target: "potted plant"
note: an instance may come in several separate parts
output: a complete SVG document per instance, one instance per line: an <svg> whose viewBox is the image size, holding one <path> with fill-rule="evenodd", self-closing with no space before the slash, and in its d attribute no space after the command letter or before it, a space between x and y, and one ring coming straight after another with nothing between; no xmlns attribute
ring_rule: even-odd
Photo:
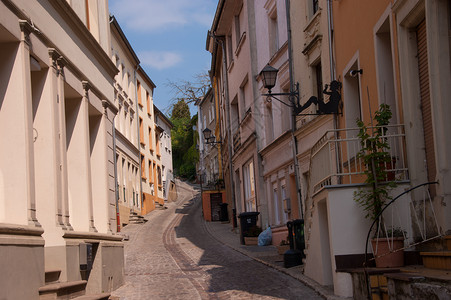
<svg viewBox="0 0 451 300"><path fill-rule="evenodd" d="M253 226L249 228L249 229L245 234L244 238L245 242L245 245L258 245L258 237L259 235L262 231L261 227L257 226Z"/></svg>
<svg viewBox="0 0 451 300"><path fill-rule="evenodd" d="M366 214L365 217L370 218L376 222L375 243L373 247L374 254L376 258L379 256L385 257L384 261L389 260L389 253L394 250L394 241L400 239L394 235L394 230L389 236L389 231L385 232L383 219L381 212L384 207L385 203L392 199L390 198L389 191L396 186L389 175L386 170L388 166L392 166L393 162L391 155L388 151L390 148L387 138L385 137L392 114L389 105L385 104L381 104L379 108L375 113L376 126L369 128L360 120L357 120L357 125L359 129L358 137L360 141L361 148L357 155L358 158L362 159L365 169L364 173L365 177L365 187L354 192L354 199L363 209ZM395 267L403 264L403 254L397 254L395 258L399 259L402 255L402 262L398 262L379 264L380 260L376 259L376 267ZM403 235L401 247L402 249L404 236Z"/></svg>
<svg viewBox="0 0 451 300"><path fill-rule="evenodd" d="M404 248L404 241L406 234L406 232L400 228L392 228L394 229L389 229L384 233L377 233L371 241L375 258L376 267L383 268L387 268L400 267L404 265L404 251L400 249Z"/></svg>

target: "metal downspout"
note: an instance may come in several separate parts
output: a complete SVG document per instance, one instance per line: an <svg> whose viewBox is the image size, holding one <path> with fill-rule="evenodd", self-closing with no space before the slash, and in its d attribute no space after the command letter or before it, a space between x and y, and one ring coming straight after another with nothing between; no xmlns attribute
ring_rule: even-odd
<svg viewBox="0 0 451 300"><path fill-rule="evenodd" d="M113 143L113 148L114 156L113 160L114 164L114 177L115 183L114 181L115 187L115 194L116 212L116 216L117 232L120 232L120 216L118 202L118 190L117 169L117 157L116 138L115 119L117 115L114 115L112 122Z"/></svg>
<svg viewBox="0 0 451 300"><path fill-rule="evenodd" d="M301 188L300 187L299 180L297 156L297 141L295 136L296 126L296 115L293 107L292 114L292 123L291 127L292 147L294 168L295 180L296 187L299 206L300 219L304 219L303 209ZM285 0L286 8L287 29L288 41L288 50L289 68L290 90L290 94L293 95L295 91L293 73L292 43L291 34L291 28L290 5L290 0Z"/></svg>
<svg viewBox="0 0 451 300"><path fill-rule="evenodd" d="M139 179L140 191L139 195L140 203L141 214L142 216L143 208L143 196L142 181L141 177L142 175L141 154L141 144L139 140L140 134L139 125L139 108L137 98L138 100L137 81L137 76L136 74L139 67L139 65L135 68L134 73L134 77L135 89L134 87L135 93L135 100L136 112L137 120L136 124L137 124L136 128L137 132L138 147L139 153L139 159L138 163L139 167L139 176L138 174ZM152 92L152 96L153 98L153 94Z"/></svg>
<svg viewBox="0 0 451 300"><path fill-rule="evenodd" d="M333 25L332 6L332 2L331 0L327 0L327 7L328 29L328 33L329 53L329 57L330 71L331 81L336 79L336 74L333 53ZM334 129L338 129L338 115L334 113L333 118L333 123ZM337 150L336 155L336 161L340 163L337 164L337 172L340 173L341 171L339 166L341 166L341 162L340 162L341 158L339 156ZM335 131L334 135L336 140L338 139L338 131Z"/></svg>

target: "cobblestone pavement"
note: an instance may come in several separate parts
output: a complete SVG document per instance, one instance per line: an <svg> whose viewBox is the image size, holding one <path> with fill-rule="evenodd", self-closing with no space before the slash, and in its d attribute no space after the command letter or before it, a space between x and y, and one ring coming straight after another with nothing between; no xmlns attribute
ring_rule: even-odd
<svg viewBox="0 0 451 300"><path fill-rule="evenodd" d="M250 258L217 241L206 227L201 215L200 198L196 197L183 197L176 203L167 204L168 209L154 211L145 217L150 220L142 225L128 225L122 232L130 237L125 243L125 284L120 288L112 293L113 298L134 300L145 299L324 299L297 280L273 269Z"/></svg>

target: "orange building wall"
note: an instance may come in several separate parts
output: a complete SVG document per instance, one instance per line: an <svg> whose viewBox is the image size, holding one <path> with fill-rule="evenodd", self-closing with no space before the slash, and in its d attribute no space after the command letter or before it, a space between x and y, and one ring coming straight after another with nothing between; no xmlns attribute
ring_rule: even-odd
<svg viewBox="0 0 451 300"><path fill-rule="evenodd" d="M155 209L155 204L153 200L154 198L155 197L147 193L143 193L144 198L143 200L142 211L142 215L145 215Z"/></svg>
<svg viewBox="0 0 451 300"><path fill-rule="evenodd" d="M378 98L375 51L374 32L374 27L388 7L394 1L386 0L349 0L347 1L333 1L334 29L334 45L336 68L336 74L339 81L343 82L344 71L346 67L356 53L359 53L358 60L359 68L363 69L363 75L360 75L360 93L362 108L362 116L366 124L370 121L368 94L371 102L371 110L373 114L378 107ZM356 127L355 124L345 124L344 117L339 117L339 128L352 127ZM396 47L395 33L392 37L392 47ZM342 98L346 106L346 94L342 89ZM396 65L397 61L396 54L393 58ZM396 72L394 75L395 79L398 77ZM400 97L398 93L398 102ZM399 87L396 87L399 92Z"/></svg>

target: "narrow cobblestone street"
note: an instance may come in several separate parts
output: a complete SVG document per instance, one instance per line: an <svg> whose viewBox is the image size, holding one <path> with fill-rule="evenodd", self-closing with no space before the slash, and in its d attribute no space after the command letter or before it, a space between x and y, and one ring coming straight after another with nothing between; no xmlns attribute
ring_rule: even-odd
<svg viewBox="0 0 451 300"><path fill-rule="evenodd" d="M209 233L201 216L201 208L199 196L188 190L183 194L179 194L178 202L166 204L167 209L154 211L147 216L148 222L142 225L132 224L124 228L123 234L128 235L129 240L125 242L125 257L126 261L125 272L125 284L111 294L119 299L137 300L142 299L322 299L320 296L297 280L262 264L238 252L219 242Z"/></svg>

